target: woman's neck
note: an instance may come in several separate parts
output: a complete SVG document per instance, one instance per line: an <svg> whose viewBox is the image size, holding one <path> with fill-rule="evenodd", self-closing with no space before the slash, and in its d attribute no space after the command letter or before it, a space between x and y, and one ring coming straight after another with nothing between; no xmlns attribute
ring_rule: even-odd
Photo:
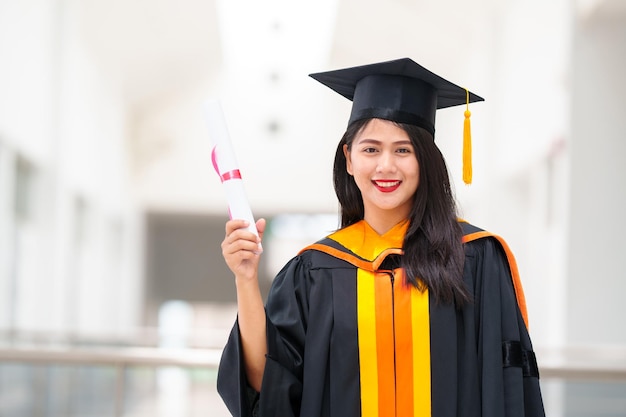
<svg viewBox="0 0 626 417"><path fill-rule="evenodd" d="M402 222L408 220L402 216L364 216L364 221L376 232L381 236L385 234L397 225Z"/></svg>

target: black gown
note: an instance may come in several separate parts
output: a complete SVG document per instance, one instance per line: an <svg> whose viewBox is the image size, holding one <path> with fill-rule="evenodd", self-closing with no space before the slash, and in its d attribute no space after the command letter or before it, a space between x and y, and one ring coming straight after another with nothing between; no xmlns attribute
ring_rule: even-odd
<svg viewBox="0 0 626 417"><path fill-rule="evenodd" d="M362 221L338 232L303 250L282 269L274 280L266 304L267 358L260 395L247 385L242 356L238 325L234 325L220 362L217 385L218 391L233 416L290 417L430 416L437 417L544 417L537 366L526 324L525 302L513 256L503 240L464 222L465 261L463 278L474 299L462 308L435 302L428 293L404 286L395 277L404 272L396 266L406 225L400 225L381 237Z"/></svg>

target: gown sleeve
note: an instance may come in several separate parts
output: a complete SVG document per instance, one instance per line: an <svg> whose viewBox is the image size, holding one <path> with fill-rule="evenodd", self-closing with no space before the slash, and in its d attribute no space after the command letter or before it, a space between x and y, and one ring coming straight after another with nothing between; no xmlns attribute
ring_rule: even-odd
<svg viewBox="0 0 626 417"><path fill-rule="evenodd" d="M530 337L515 294L511 272L504 249L495 238L484 238L470 244L470 257L473 261L466 264L465 275L470 274L475 277L473 281L474 307L474 319L477 324L476 328L478 345L478 365L481 390L482 417L545 417L539 382L539 373Z"/></svg>
<svg viewBox="0 0 626 417"><path fill-rule="evenodd" d="M230 412L235 417L275 416L290 417L299 415L302 392L302 379L304 348L308 310L307 283L308 263L300 256L291 260L276 277L273 282L266 303L266 320L267 352L261 392L257 393L248 385L243 358L238 323L235 323L223 352L218 371L217 389Z"/></svg>

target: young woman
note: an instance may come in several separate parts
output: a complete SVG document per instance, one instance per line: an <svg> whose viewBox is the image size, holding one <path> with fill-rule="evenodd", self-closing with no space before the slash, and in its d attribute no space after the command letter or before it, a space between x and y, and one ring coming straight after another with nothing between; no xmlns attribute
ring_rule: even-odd
<svg viewBox="0 0 626 417"><path fill-rule="evenodd" d="M504 241L458 219L444 159L434 142L434 122L436 109L482 99L424 69L409 58L311 75L354 102L348 128L337 148L334 167L334 183L341 209L341 229L301 251L276 276L264 307L257 276L261 239L245 230L245 222L235 219L228 222L222 248L225 260L235 276L239 315L221 360L217 387L233 416L365 417L369 416L498 417L544 415L535 360L527 330L524 300L513 258ZM259 220L256 225L261 238L266 224Z"/></svg>

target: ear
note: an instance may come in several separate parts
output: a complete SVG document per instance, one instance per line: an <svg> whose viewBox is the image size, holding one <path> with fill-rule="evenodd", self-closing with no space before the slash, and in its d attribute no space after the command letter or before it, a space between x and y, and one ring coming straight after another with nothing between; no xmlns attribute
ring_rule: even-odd
<svg viewBox="0 0 626 417"><path fill-rule="evenodd" d="M350 151L348 150L348 146L349 145L345 144L343 146L343 151L346 161L346 165L348 174L353 175L352 170L352 166L350 156Z"/></svg>

